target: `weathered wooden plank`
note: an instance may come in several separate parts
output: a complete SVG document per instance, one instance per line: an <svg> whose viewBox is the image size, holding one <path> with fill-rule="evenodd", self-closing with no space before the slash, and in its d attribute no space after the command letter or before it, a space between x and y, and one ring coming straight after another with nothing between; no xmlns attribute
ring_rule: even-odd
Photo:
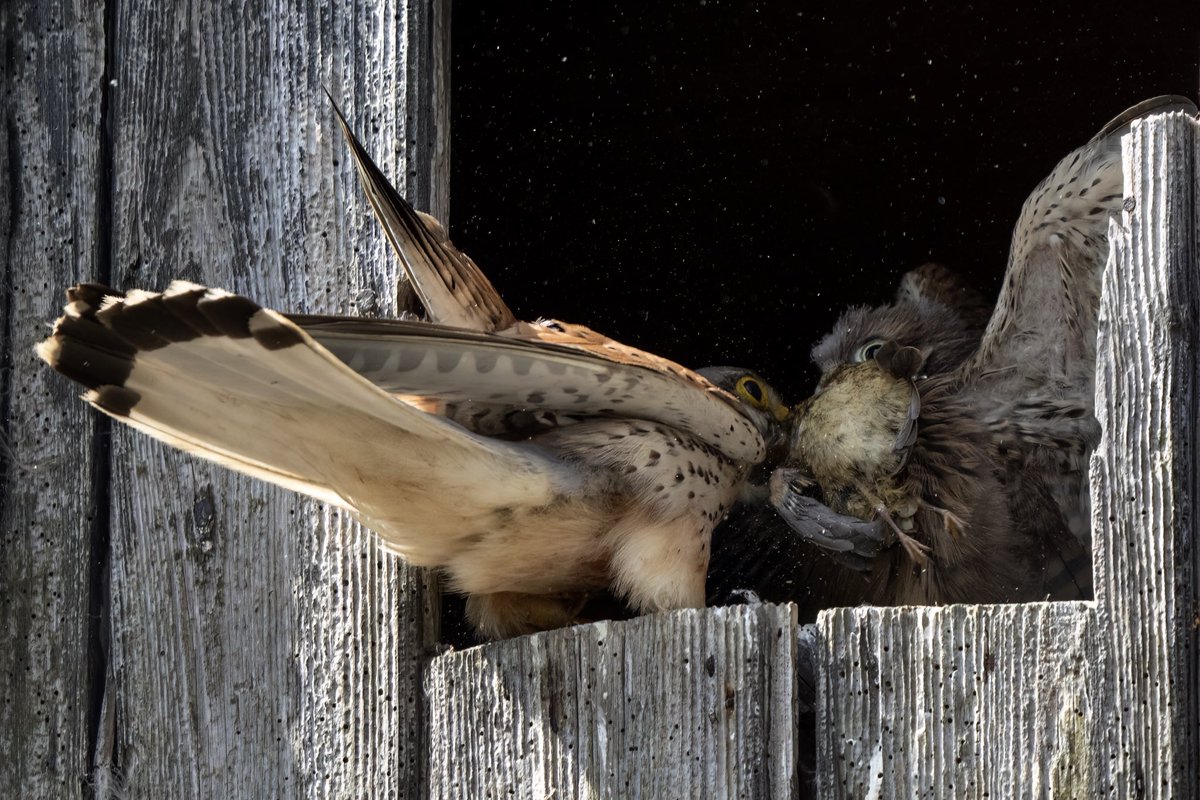
<svg viewBox="0 0 1200 800"><path fill-rule="evenodd" d="M113 677L110 687L117 721L108 773L125 797L420 796L423 770L420 665L431 633L424 577L381 552L375 537L339 513L163 448L122 428L113 433L112 587ZM165 14L158 2L131 0L116 3L113 184L113 283L160 288L178 277L237 290L267 305L292 311L390 313L395 307L396 266L359 191L322 87L330 88L384 166L401 184L427 172L429 146L409 129L431 87L405 82L411 73L428 82L433 71L407 69L429 31L409 28L411 19L431 16L414 2L331 5L324 2L199 2Z"/></svg>
<svg viewBox="0 0 1200 800"><path fill-rule="evenodd" d="M821 613L818 625L825 647L818 690L818 777L821 797L869 798L973 798L1029 797L1094 798L1089 722L1095 718L1093 690L1103 666L1093 661L1097 642L1094 609L1085 603L1043 603L1022 605L836 609Z"/></svg>
<svg viewBox="0 0 1200 800"><path fill-rule="evenodd" d="M103 567L103 552L93 552L93 421L77 398L77 390L44 369L32 350L62 303L62 286L96 272L101 240L97 220L104 49L103 8L90 2L15 0L0 7L0 40L3 44L4 121L0 129L0 257L4 264L0 327L4 357L0 406L0 445L3 468L0 504L0 783L6 796L71 798L85 795L94 716L92 663L83 655L96 630L90 619L92 569Z"/></svg>
<svg viewBox="0 0 1200 800"><path fill-rule="evenodd" d="M754 605L667 613L621 622L602 622L474 648L434 659L425 682L430 704L430 796L437 798L770 798L792 797L796 787L796 647L794 606Z"/></svg>
<svg viewBox="0 0 1200 800"><path fill-rule="evenodd" d="M1110 750L1102 761L1107 792L1115 797L1200 797L1200 571L1196 521L1200 475L1196 467L1200 333L1199 176L1200 127L1195 120L1173 114L1137 124L1124 142L1126 201L1122 217L1110 225L1112 253L1105 277L1098 341L1097 410L1105 434L1092 463L1098 612L1110 669L1106 724Z"/></svg>
<svg viewBox="0 0 1200 800"><path fill-rule="evenodd" d="M407 96L406 126L409 132L406 156L411 185L411 195L424 201L423 208L449 227L450 147L450 55L451 51L450 26L451 10L449 2L427 2L409 4L408 23L409 37L413 44L407 54L409 92Z"/></svg>

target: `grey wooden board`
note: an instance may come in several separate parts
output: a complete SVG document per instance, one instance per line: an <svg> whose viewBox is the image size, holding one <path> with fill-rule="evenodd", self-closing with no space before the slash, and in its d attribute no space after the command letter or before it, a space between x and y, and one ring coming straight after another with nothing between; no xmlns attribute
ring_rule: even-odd
<svg viewBox="0 0 1200 800"><path fill-rule="evenodd" d="M951 606L939 608L859 608L822 611L818 624L825 649L818 688L818 777L821 798L969 798L1050 797L1087 799L1097 797L1090 768L1095 704L1092 693L1103 667L1094 660L1097 642L1093 608L1084 603L1044 603L997 606Z"/></svg>
<svg viewBox="0 0 1200 800"><path fill-rule="evenodd" d="M784 798L793 796L796 785L796 635L794 606L761 605L672 612L621 622L603 622L514 639L439 657L431 663L425 685L430 705L430 796L434 798L710 798Z"/></svg>
<svg viewBox="0 0 1200 800"><path fill-rule="evenodd" d="M1113 254L1106 272L1098 338L1097 409L1105 435L1092 463L1098 614L1111 669L1106 687L1108 716L1103 727L1111 736L1104 783L1114 797L1200 797L1200 550L1196 543L1200 475L1197 471L1200 353L1200 171L1196 167L1200 148L1200 124L1179 114L1136 125L1124 142L1126 209L1109 227Z"/></svg>
<svg viewBox="0 0 1200 800"><path fill-rule="evenodd" d="M64 286L81 279L157 289L180 277L231 288L288 311L387 313L394 308L396 267L362 197L322 88L329 87L397 183L444 198L445 168L433 169L433 153L445 151L445 126L414 124L446 106L432 95L446 47L432 48L434 1L331 8L323 2L164 5L141 0L110 4L110 49L106 55L103 7L22 0L0 9L6 42L16 45L1 155L13 180L1 200L8 295L3 314L13 368L5 376L10 458L4 502L3 629L0 786L21 796L221 797L421 796L424 765L420 667L434 630L429 579L380 551L374 537L338 513L164 449L122 428L113 432L110 583L96 587L101 604L89 609L89 563L106 555L88 552L93 419L73 387L35 362L31 349L58 311ZM106 63L113 66L108 126L111 133L112 185L100 184L101 96ZM88 613L111 639L110 649L88 648ZM108 676L103 695L88 696L88 667ZM101 247L96 231L111 235L111 251ZM89 739L95 736L96 765L89 765Z"/></svg>
<svg viewBox="0 0 1200 800"><path fill-rule="evenodd" d="M78 400L76 389L49 373L32 352L62 302L62 286L96 270L100 97L104 45L102 9L89 2L27 0L0 5L0 39L8 49L3 68L4 125L0 126L0 256L4 265L4 301L0 306L5 356L0 414L3 479L0 497L0 780L5 796L75 798L85 793L89 755L89 664L84 655L89 636L89 575L93 558L91 536L92 417Z"/></svg>
<svg viewBox="0 0 1200 800"><path fill-rule="evenodd" d="M421 594L422 576L381 552L375 537L339 513L167 450L122 428L114 432L113 603L115 689L118 699L115 780L129 796L419 796L423 770L420 665L430 633ZM425 168L403 163L406 152L422 158L404 124L419 115L410 105L423 89L405 84L409 54L420 52L421 30L412 29L413 9L393 3L331 8L322 3L207 3L190 14L163 14L158 2L118 3L117 43L136 43L136 57L121 57L114 107L114 281L158 288L178 276L236 291L288 311L390 313L398 264L386 248L357 184L322 88L328 86L397 183L409 182Z"/></svg>
<svg viewBox="0 0 1200 800"><path fill-rule="evenodd" d="M1200 130L1195 120L1172 114L1136 124L1126 143L1126 210L1110 229L1113 254L1105 275L1098 354L1097 411L1105 435L1092 459L1096 603L884 609L834 609L819 618L818 770L822 796L855 798L966 797L1200 797L1200 614L1195 518L1198 345L1200 341L1197 152Z"/></svg>

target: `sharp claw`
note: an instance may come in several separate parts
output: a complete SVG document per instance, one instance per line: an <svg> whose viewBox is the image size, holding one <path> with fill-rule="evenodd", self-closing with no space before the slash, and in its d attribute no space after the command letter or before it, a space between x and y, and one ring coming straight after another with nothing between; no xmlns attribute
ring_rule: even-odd
<svg viewBox="0 0 1200 800"><path fill-rule="evenodd" d="M936 506L922 500L922 505L942 517L944 526L947 532L955 539L959 538L961 534L969 525L958 516L949 510Z"/></svg>
<svg viewBox="0 0 1200 800"><path fill-rule="evenodd" d="M771 502L778 513L797 534L832 553L868 561L880 553L887 531L878 520L865 520L837 513L814 499L801 494L787 474L794 470L777 470L771 481ZM853 567L857 569L869 568L869 564ZM850 559L838 558L844 562Z"/></svg>
<svg viewBox="0 0 1200 800"><path fill-rule="evenodd" d="M896 523L884 505L880 504L876 509L880 519L888 525L896 535L899 542L911 560L922 567L926 565L931 548L920 542L905 531Z"/></svg>

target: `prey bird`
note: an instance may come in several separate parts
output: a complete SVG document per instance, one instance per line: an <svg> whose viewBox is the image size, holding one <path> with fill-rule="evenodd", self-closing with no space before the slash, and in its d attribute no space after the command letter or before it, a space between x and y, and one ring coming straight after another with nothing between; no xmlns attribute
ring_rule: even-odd
<svg viewBox="0 0 1200 800"><path fill-rule="evenodd" d="M178 281L160 293L81 284L68 290L68 306L37 352L51 367L86 387L85 400L104 413L175 447L350 511L407 561L441 570L453 589L468 594L467 615L480 633L494 639L573 623L591 592L612 592L638 612L703 606L711 531L748 488L748 475L786 450L782 424L791 412L757 375L734 367L696 372L573 323L518 320L477 266L452 244L436 220L411 208L375 166L337 112L368 197L426 310L431 322L285 315L218 289Z"/></svg>
<svg viewBox="0 0 1200 800"><path fill-rule="evenodd" d="M797 409L788 463L772 476L772 502L778 512L793 525L812 525L806 488L814 482L833 511L884 522L876 556L864 545L868 582L834 581L839 593L830 603L928 604L1089 598L1091 592L1088 457L1100 434L1093 413L1096 326L1110 217L1121 208L1123 190L1120 139L1135 121L1151 114L1197 110L1187 98L1168 96L1144 101L1110 122L1089 142L1063 159L1027 199L1016 224L1001 294L984 329L977 299L960 292L936 291L937 301L925 296L949 279L930 281L929 267L908 275L895 305L849 311L813 352L823 374L816 394Z"/></svg>

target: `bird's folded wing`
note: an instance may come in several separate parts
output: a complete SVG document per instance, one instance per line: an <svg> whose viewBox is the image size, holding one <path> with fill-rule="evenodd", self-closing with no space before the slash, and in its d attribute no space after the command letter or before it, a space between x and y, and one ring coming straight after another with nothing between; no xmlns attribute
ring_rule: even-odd
<svg viewBox="0 0 1200 800"><path fill-rule="evenodd" d="M378 168L362 146L335 104L334 110L355 162L364 191L432 321L441 324L488 332L508 328L516 322L515 317L491 283L470 257L455 247L438 221L431 216L416 211L397 191Z"/></svg>
<svg viewBox="0 0 1200 800"><path fill-rule="evenodd" d="M997 304L976 354L965 362L960 373L968 384L1010 372L1034 387L1051 384L1087 387L1091 385L1101 276L1108 254L1107 237L1109 217L1120 209L1124 194L1120 139L1137 120L1150 115L1178 111L1195 113L1197 107L1185 97L1162 96L1139 103L1110 122L1087 144L1067 155L1027 198L1015 228L1005 278Z"/></svg>
<svg viewBox="0 0 1200 800"><path fill-rule="evenodd" d="M364 191L434 323L485 333L503 332L506 339L533 347L535 343L549 346L538 362L546 367L550 380L529 379L526 386L503 383L533 363L527 354L511 357L512 376L502 371L491 375L492 391L505 393L491 399L570 413L586 412L659 421L694 433L735 459L757 463L766 455L762 437L737 399L688 369L574 324L533 325L518 321L485 275L467 255L456 248L435 218L416 211L395 189L365 151L335 103L334 110L355 162ZM345 324L340 331L313 318L294 317L346 362L384 364L364 370L374 381L397 393L435 393L449 389L445 382L419 384L391 366L410 363L381 338L388 335L386 328L360 329L365 335L357 340ZM563 399L564 382L557 380L564 367L572 371L564 391L582 390ZM441 377L460 381L464 373L449 371ZM489 397L465 398L488 407ZM561 396L547 401L536 399L555 392Z"/></svg>
<svg viewBox="0 0 1200 800"><path fill-rule="evenodd" d="M539 450L477 436L401 401L352 370L285 317L236 295L178 282L162 294L136 292L123 299L104 287L85 285L71 290L66 312L37 352L55 369L89 388L86 399L100 410L167 443L239 471L356 511L371 519L389 506L403 510L402 519L387 530L399 539L390 543L404 549L404 531L433 536L443 527L456 534L463 518L514 505L542 506L574 488L572 470ZM455 521L448 518L446 497L453 497Z"/></svg>
<svg viewBox="0 0 1200 800"><path fill-rule="evenodd" d="M471 402L482 408L507 406L516 411L537 411L572 416L617 417L653 421L693 434L735 459L757 464L765 454L763 439L737 400L693 371L614 342L607 347L578 341L570 334L547 329L537 338L516 338L405 321L306 316L290 318L323 347L380 388L397 395L418 395L448 402Z"/></svg>

